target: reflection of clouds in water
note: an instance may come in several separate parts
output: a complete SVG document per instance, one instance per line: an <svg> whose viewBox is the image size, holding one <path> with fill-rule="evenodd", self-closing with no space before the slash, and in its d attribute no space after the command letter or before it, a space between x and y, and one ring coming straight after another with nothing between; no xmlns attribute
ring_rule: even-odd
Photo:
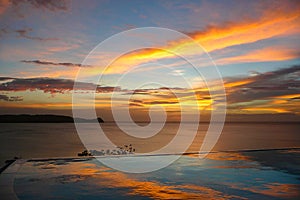
<svg viewBox="0 0 300 200"><path fill-rule="evenodd" d="M36 189L43 188L48 195L52 194L51 188L53 184L59 187L56 192L77 197L76 195L85 195L81 192L87 190L89 196L103 196L107 195L112 198L125 197L148 197L156 199L239 199L256 198L260 199L269 198L290 198L295 199L300 196L298 176L268 168L253 160L248 154L233 152L220 152L218 153L210 153L206 159L198 159L198 156L191 155L182 157L173 165L154 173L140 174L130 174L124 173L108 168L97 162L92 158L66 159L58 159L26 162L22 166L20 171L17 175L15 183L17 193L24 195L33 185ZM69 194L64 188L73 187L78 192L75 194Z"/></svg>
<svg viewBox="0 0 300 200"><path fill-rule="evenodd" d="M145 196L157 199L221 199L226 199L234 197L208 187L189 184L183 185L166 185L153 181L138 180L137 178L132 178L128 175L121 172L113 171L109 168L90 163L78 162L67 162L63 165L56 166L54 161L43 161L45 162L31 163L28 164L38 166L37 170L38 174L49 173L49 171L54 172L59 176L45 177L34 180L43 182L45 178L63 184L75 182L85 181L94 185L95 189L99 188L119 188L128 190L126 195L136 195ZM54 168L46 168L51 165Z"/></svg>
<svg viewBox="0 0 300 200"><path fill-rule="evenodd" d="M251 161L251 159L247 156L240 154L242 153L234 152L227 153L223 152L209 152L211 153L207 154L205 158L207 159L223 161L244 160L242 161ZM192 157L199 158L199 155L197 154L189 154L188 156Z"/></svg>
<svg viewBox="0 0 300 200"><path fill-rule="evenodd" d="M266 195L279 198L283 198L296 199L300 197L299 185L295 184L290 184L276 183L277 182L273 183L264 184L262 188L262 186L246 187L241 187L237 185L232 185L232 188L237 189L248 191L259 194Z"/></svg>
<svg viewBox="0 0 300 200"><path fill-rule="evenodd" d="M86 176L87 174L92 175L97 185L106 188L129 188L128 195L139 195L151 197L157 199L179 199L187 199L185 198L194 199L198 199L202 198L209 199L207 198L220 199L226 199L231 197L223 193L207 187L202 187L194 185L172 185L172 186L160 184L160 183L152 181L143 181L135 179L130 177L124 173L113 171L107 168L101 168L102 170L98 173L93 173L92 169L88 169L83 170ZM81 166L75 165L73 169L79 168L77 172L82 172ZM90 172L92 173L85 173Z"/></svg>
<svg viewBox="0 0 300 200"><path fill-rule="evenodd" d="M265 185L267 189L265 190L259 190L259 189L257 190L261 192L260 193L269 195L277 197L294 198L295 198L300 196L299 185L293 184L287 184L274 183L270 184L267 184Z"/></svg>

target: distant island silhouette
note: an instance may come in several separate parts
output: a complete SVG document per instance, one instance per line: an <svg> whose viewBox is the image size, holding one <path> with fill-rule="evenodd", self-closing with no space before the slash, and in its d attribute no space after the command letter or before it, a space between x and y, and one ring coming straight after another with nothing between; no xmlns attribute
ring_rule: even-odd
<svg viewBox="0 0 300 200"><path fill-rule="evenodd" d="M74 123L74 118L69 116L59 115L52 115L48 114L42 115L36 115L22 114L20 115L0 115L0 123ZM95 119L88 119L76 118L76 122L85 123L90 123L97 122L102 123L104 122L103 119L99 118Z"/></svg>

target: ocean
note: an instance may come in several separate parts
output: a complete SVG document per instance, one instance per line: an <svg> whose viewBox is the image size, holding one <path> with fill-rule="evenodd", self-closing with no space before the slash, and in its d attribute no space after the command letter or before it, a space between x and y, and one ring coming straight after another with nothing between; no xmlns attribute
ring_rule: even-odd
<svg viewBox="0 0 300 200"><path fill-rule="evenodd" d="M223 131L212 151L205 158L200 159L197 154L187 154L175 159L173 163L156 171L144 173L128 173L108 167L105 163L129 164L136 161L135 155L148 152L152 155L139 157L143 164L139 166L132 165L139 170L143 167L147 168L152 161L163 162L176 156L171 154L165 155L153 155L151 152L155 151L170 143L176 134L179 123L168 123L158 134L148 138L139 139L123 134L114 122L101 124L102 129L114 144L119 147L130 146L135 148L135 154L124 157L106 156L97 158L85 157L78 158L76 154L85 148L78 136L74 124L1 124L0 136L1 146L1 158L2 162L15 156L23 157L13 165L18 166L16 172L4 171L0 177L0 181L7 189L0 191L6 195L13 195L20 199L132 199L270 199L300 199L300 137L299 133L300 125L296 123L229 123L225 124ZM209 124L202 123L195 138L186 152L198 152ZM107 150L103 141L97 141L101 148ZM90 134L88 129L86 134L94 139L94 134ZM130 132L130 125L125 125ZM185 134L180 141L184 142ZM173 150L178 150L176 145Z"/></svg>
<svg viewBox="0 0 300 200"><path fill-rule="evenodd" d="M2 123L0 131L0 159L1 163L16 156L24 158L59 157L70 157L75 156L85 148L78 136L74 123L39 123L35 124L29 123ZM300 123L226 123L220 136L216 144L213 149L215 151L253 149L272 149L281 148L300 147ZM154 151L164 146L170 142L176 134L178 129L178 123L167 123L160 133L147 139L137 139L124 134L114 123L104 123L100 125L106 134L116 146L120 146L132 144L137 152L144 153ZM201 145L208 126L206 123L201 123L197 134L193 142L187 151L199 151Z"/></svg>

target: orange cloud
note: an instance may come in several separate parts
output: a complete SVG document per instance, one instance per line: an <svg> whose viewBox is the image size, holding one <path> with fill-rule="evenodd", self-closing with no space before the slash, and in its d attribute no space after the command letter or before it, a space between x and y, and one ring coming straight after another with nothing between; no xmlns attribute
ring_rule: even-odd
<svg viewBox="0 0 300 200"><path fill-rule="evenodd" d="M36 77L40 77L57 78L74 79L78 73L78 69L77 68L63 67L54 67L51 66L47 67L42 67L33 68L33 70L29 71L19 71L14 74L15 77L29 78Z"/></svg>
<svg viewBox="0 0 300 200"><path fill-rule="evenodd" d="M279 8L266 10L262 17L256 20L250 19L244 19L237 22L231 22L221 26L210 26L203 30L190 33L186 33L197 43L203 46L208 52L236 45L247 44L274 37L281 36L285 36L293 34L300 33L299 25L300 23L300 9L299 6L292 10L284 10ZM100 73L107 74L120 74L125 72L135 66L152 61L156 61L164 59L177 57L171 52L183 52L188 54L197 56L193 50L191 42L181 38L177 40L168 42L167 44L163 44L156 49L149 49L139 50L126 54L119 58L104 71L103 72L105 66L102 67L101 60L111 58L104 56L100 58L95 55L95 61L89 61L93 63L86 63L95 66L90 69L82 70L81 73L82 77L89 76L93 76ZM219 60L219 64L224 64L241 62L274 61L278 61L291 59L299 57L298 52L282 47L280 51L274 47L274 48L267 47L265 49L254 51L244 55ZM50 74L51 77L69 77L74 78L76 75L76 71L68 69L70 70L59 70L53 74ZM49 52L63 51L79 47L78 45L72 46L65 45L62 47L55 47L49 48ZM96 61L100 59L100 63Z"/></svg>
<svg viewBox="0 0 300 200"><path fill-rule="evenodd" d="M216 27L211 28L206 31L193 34L193 36L207 51L211 51L231 46L252 43L260 40L274 37L274 36L291 34L295 33L299 33L299 28L300 14L299 9L291 13L286 13L280 12L275 15L273 11L267 11L270 13L266 13L264 17L257 21L245 21L238 23L230 23L222 28Z"/></svg>
<svg viewBox="0 0 300 200"><path fill-rule="evenodd" d="M285 49L281 47L268 47L266 48L257 50L247 53L247 54L234 57L231 57L223 59L217 61L218 64L241 63L246 62L257 62L276 61L280 61L294 59L300 57L300 54L293 49Z"/></svg>
<svg viewBox="0 0 300 200"><path fill-rule="evenodd" d="M234 23L228 23L222 27L218 26L210 27L203 31L199 31L191 33L188 33L194 40L205 48L208 52L236 45L247 44L274 37L300 33L299 25L300 21L300 9L298 8L288 12L287 11L268 9L260 19L256 20L249 20L249 19ZM184 39L180 39L176 41L172 41L167 44L160 47L162 49L149 49L132 52L121 57L112 64L104 73L110 74L117 73L123 73L134 66L140 64L165 58L172 58L176 56L169 52L182 52L190 54L188 55L193 55L193 49L191 47L192 43ZM256 61L279 60L285 60L294 58L299 56L294 52L288 49L281 51L269 48L263 50L259 50L240 57L231 58L222 61L227 63L232 62L249 61L247 62ZM166 51L160 50L165 49Z"/></svg>
<svg viewBox="0 0 300 200"><path fill-rule="evenodd" d="M288 94L290 95L285 95L277 96L274 98L287 99L300 98L300 94Z"/></svg>
<svg viewBox="0 0 300 200"><path fill-rule="evenodd" d="M240 86L251 83L252 82L254 81L249 79L247 80L240 80L233 82L228 82L223 85L227 88L230 88Z"/></svg>
<svg viewBox="0 0 300 200"><path fill-rule="evenodd" d="M251 111L257 113L287 113L291 112L283 108L279 108L267 107L254 107L252 108L242 108L242 110L247 111Z"/></svg>
<svg viewBox="0 0 300 200"><path fill-rule="evenodd" d="M9 6L10 4L10 0L0 0L0 15L4 13Z"/></svg>

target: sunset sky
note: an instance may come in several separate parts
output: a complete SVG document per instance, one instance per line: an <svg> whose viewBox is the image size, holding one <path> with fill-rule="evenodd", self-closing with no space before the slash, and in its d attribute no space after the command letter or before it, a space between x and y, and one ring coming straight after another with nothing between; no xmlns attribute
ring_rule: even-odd
<svg viewBox="0 0 300 200"><path fill-rule="evenodd" d="M96 91L95 100L98 116L108 121L113 120L111 112L111 99L113 94L119 110L129 106L133 117L139 120L147 120L149 108L155 106L161 106L166 110L170 120L179 120L182 112L192 115L198 108L204 115L209 115L213 104L218 104L218 97L211 97L205 81L213 84L217 77L200 77L188 63L168 51L180 49L195 59L203 56L203 64L197 67L204 72L212 67L215 62L223 79L226 92L228 116L253 116L253 120L262 113L264 117L271 116L283 120L300 119L300 1L155 1L138 0L128 1L90 0L86 1L72 0L59 1L19 0L0 0L0 106L1 114L44 113L72 115L72 98L74 81L79 70L83 70L84 76L80 83L82 99L82 109L91 103L84 96ZM190 37L209 54L197 55L193 48L189 48L190 42L182 38L167 38L168 42L164 43L146 34L133 37L158 42L158 49L143 49L130 52L118 58L107 68L101 64L107 62L111 56L119 52L103 51L96 52L86 60L90 52L101 42L113 35L123 31L142 27L161 27L178 31ZM104 74L99 81L94 81L100 74ZM217 85L210 90L219 90ZM179 98L175 97L174 92L180 94ZM164 85L155 84L157 81ZM125 73L126 77L120 81Z"/></svg>

